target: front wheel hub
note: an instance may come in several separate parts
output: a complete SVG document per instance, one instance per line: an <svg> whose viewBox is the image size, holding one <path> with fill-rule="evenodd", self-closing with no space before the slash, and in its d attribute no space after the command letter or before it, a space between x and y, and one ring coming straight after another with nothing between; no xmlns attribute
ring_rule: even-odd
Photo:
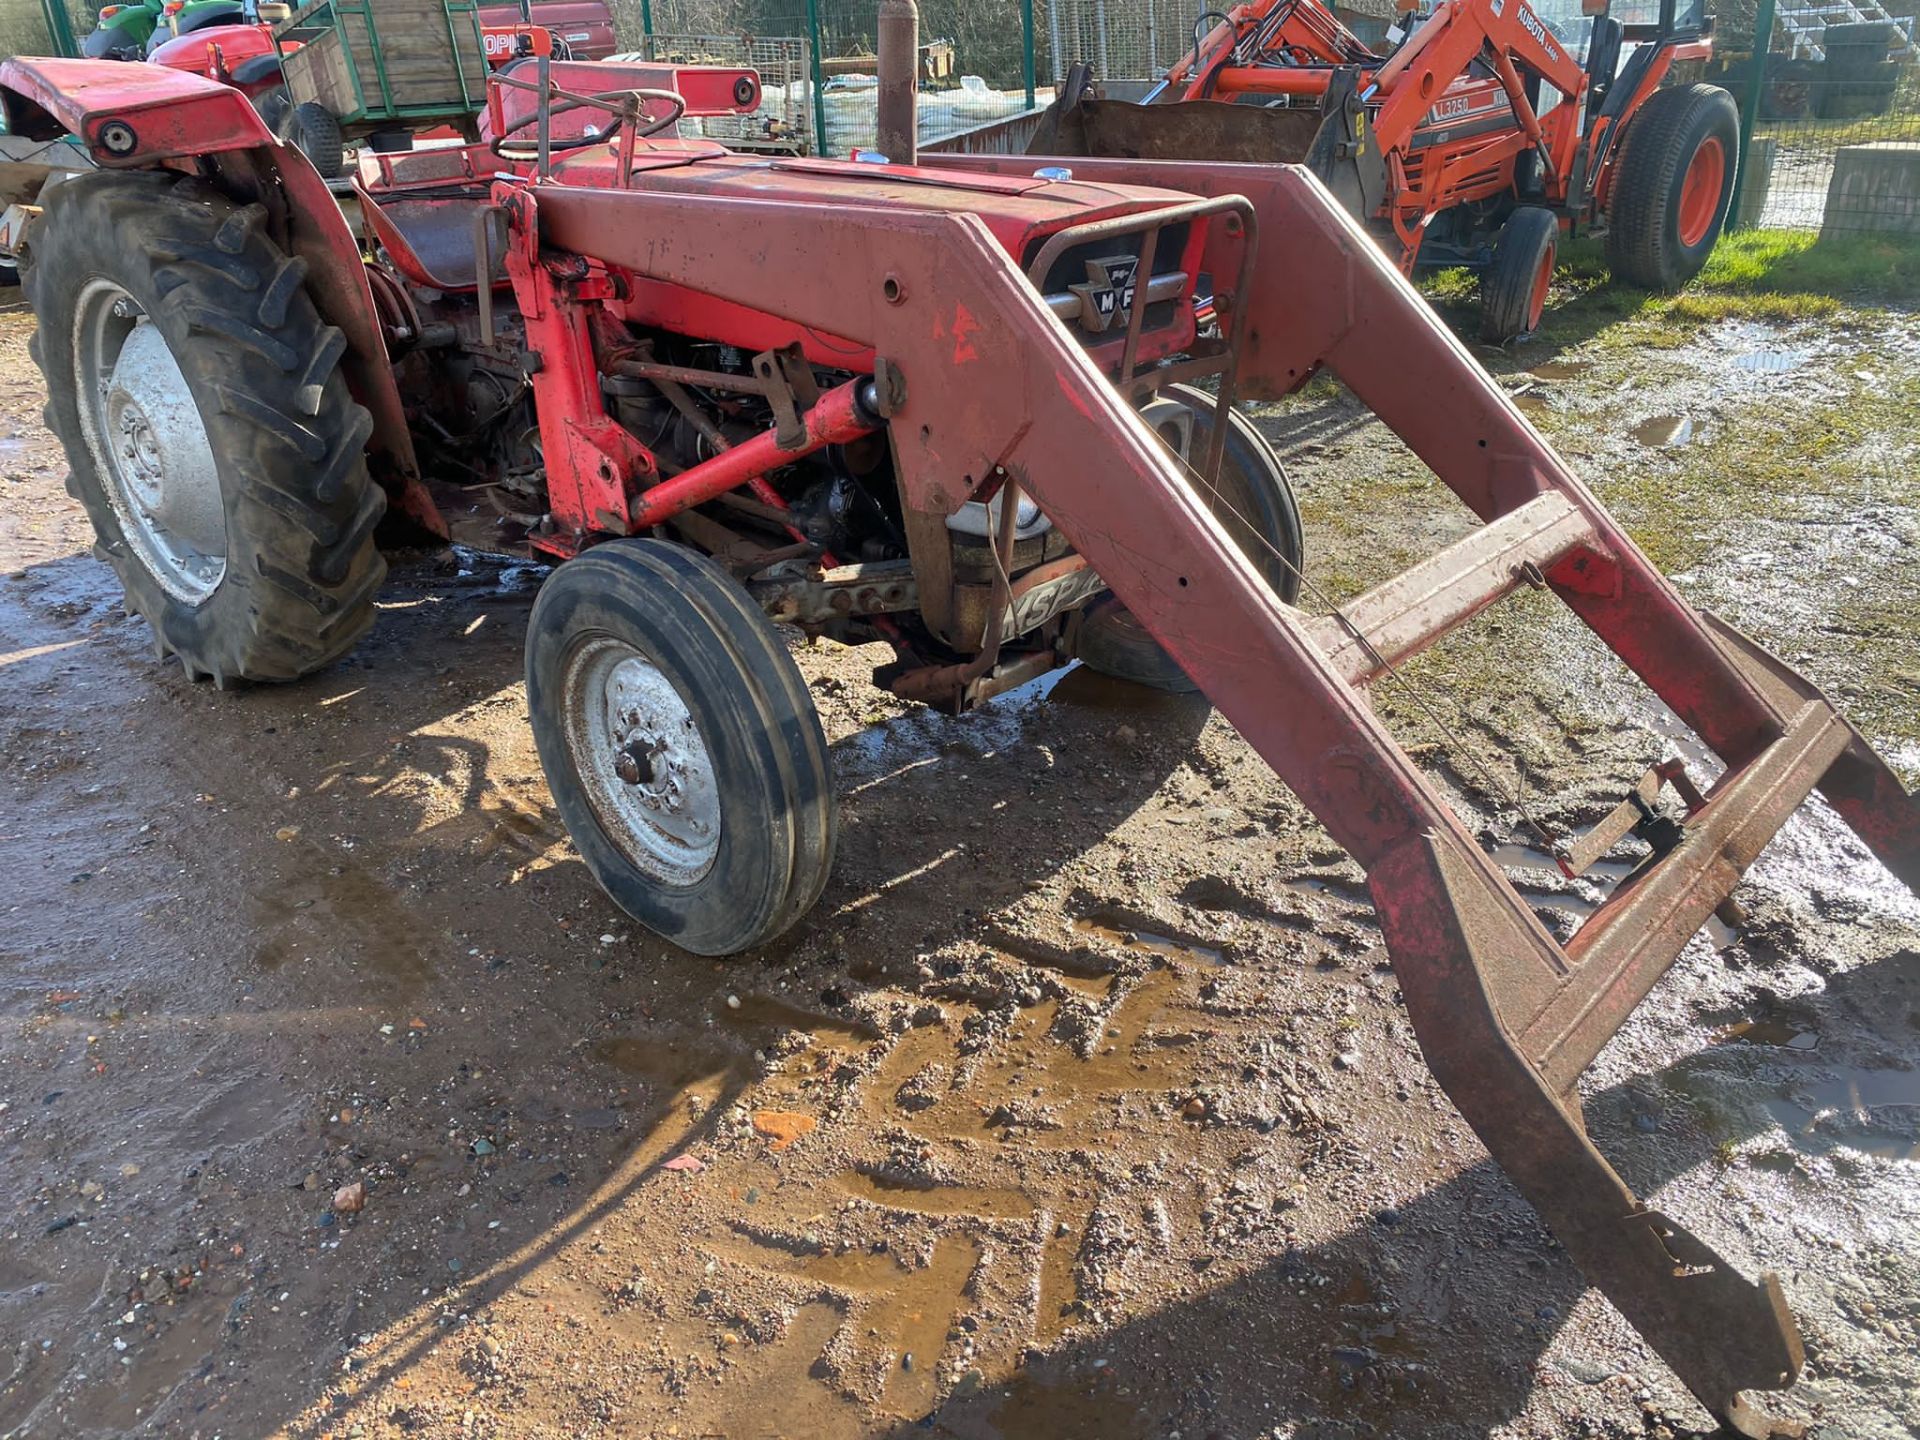
<svg viewBox="0 0 1920 1440"><path fill-rule="evenodd" d="M600 637L583 646L572 658L563 680L568 750L603 830L636 865L658 880L685 886L700 878L713 864L718 851L721 820L719 790L712 759L690 711L668 676L632 646L609 637Z"/></svg>

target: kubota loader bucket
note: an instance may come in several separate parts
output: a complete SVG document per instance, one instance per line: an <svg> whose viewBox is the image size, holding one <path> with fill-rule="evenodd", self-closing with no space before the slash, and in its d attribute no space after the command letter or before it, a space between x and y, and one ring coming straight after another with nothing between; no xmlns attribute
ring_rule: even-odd
<svg viewBox="0 0 1920 1440"><path fill-rule="evenodd" d="M1385 199L1388 177L1378 147L1368 143L1366 111L1359 97L1366 78L1356 66L1331 67L1318 109L1205 99L1137 103L1100 97L1091 83L1085 63L1073 64L1027 147L1027 156L1102 157L1134 160L1275 165L1300 164L1313 172L1351 214L1364 220L1377 212Z"/></svg>
<svg viewBox="0 0 1920 1440"><path fill-rule="evenodd" d="M1073 103L1059 101L1049 107L1026 151L1032 156L1092 156L1171 161L1196 160L1274 164L1303 162L1321 125L1321 115L1306 109L1277 109L1208 99L1153 105L1086 96Z"/></svg>

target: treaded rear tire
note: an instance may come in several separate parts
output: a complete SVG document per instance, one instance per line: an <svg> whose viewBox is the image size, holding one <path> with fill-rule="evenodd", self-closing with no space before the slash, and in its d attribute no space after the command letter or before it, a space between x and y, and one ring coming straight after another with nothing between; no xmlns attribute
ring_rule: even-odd
<svg viewBox="0 0 1920 1440"><path fill-rule="evenodd" d="M1649 290L1677 291L1700 270L1722 231L1734 182L1738 151L1738 113L1731 95L1720 87L1698 84L1654 92L1627 125L1608 207L1607 261L1615 277ZM1687 244L1681 233L1681 198L1694 157L1708 142L1717 143L1725 160L1712 220L1697 239Z"/></svg>
<svg viewBox="0 0 1920 1440"><path fill-rule="evenodd" d="M1216 512L1229 535L1285 604L1297 599L1304 562L1303 526L1290 482L1270 443L1243 413L1230 408L1219 486L1223 506ZM1198 688L1152 636L1145 625L1114 597L1107 596L1088 605L1076 649L1078 659L1099 673L1171 693L1192 693ZM1175 384L1162 393L1183 402L1195 413L1190 445L1197 469L1209 443L1214 397L1194 387Z"/></svg>
<svg viewBox="0 0 1920 1440"><path fill-rule="evenodd" d="M1521 206L1512 213L1496 238L1493 259L1481 280L1481 331L1483 339L1501 345L1537 329L1543 316L1545 299L1557 251L1559 228L1557 215L1541 206Z"/></svg>
<svg viewBox="0 0 1920 1440"><path fill-rule="evenodd" d="M649 539L603 543L560 566L544 583L530 616L526 645L527 699L532 730L554 801L580 854L597 881L627 914L684 949L703 955L731 955L766 943L793 925L817 900L831 869L838 825L827 745L808 688L784 642L741 585L711 560L683 547ZM635 863L592 799L594 785L583 776L568 717L578 689L568 683L587 648L610 640L635 653L671 682L709 757L718 798L718 844L706 871L689 880L651 874Z"/></svg>
<svg viewBox="0 0 1920 1440"><path fill-rule="evenodd" d="M86 509L97 535L95 553L112 564L126 589L126 606L153 627L157 656L178 655L190 679L288 681L319 669L349 650L376 617L373 600L386 568L372 538L387 498L368 476L364 452L373 424L338 372L345 337L322 321L304 287L306 261L282 253L264 233L265 207L236 205L199 181L164 172L101 171L47 188L43 214L28 237L22 285L40 324L29 348L49 387L45 423L61 441L71 468L67 489ZM226 529L226 566L217 587L195 605L171 595L129 543L86 436L77 396L75 320L82 292L95 279L111 280L142 307L182 370L213 451Z"/></svg>

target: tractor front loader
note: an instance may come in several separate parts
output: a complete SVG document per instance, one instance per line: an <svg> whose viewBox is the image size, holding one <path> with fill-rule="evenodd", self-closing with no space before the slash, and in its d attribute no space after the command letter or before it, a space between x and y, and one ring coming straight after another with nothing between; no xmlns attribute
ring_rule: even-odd
<svg viewBox="0 0 1920 1440"><path fill-rule="evenodd" d="M1098 97L1084 66L1071 69L1028 154L1307 165L1371 231L1403 270L1462 266L1481 273L1482 337L1500 343L1538 328L1562 232L1604 235L1614 275L1647 288L1673 291L1697 273L1720 233L1733 187L1739 123L1731 95L1706 84L1660 88L1676 62L1707 57L1712 27L1700 0L1662 0L1657 21L1624 25L1609 14L1610 0L1584 0L1590 26L1584 59L1523 0L1435 0L1424 13L1403 14L1388 53L1370 51L1320 0L1249 0L1225 13L1208 10L1196 24L1194 46L1138 104Z"/></svg>
<svg viewBox="0 0 1920 1440"><path fill-rule="evenodd" d="M1816 787L1907 884L1920 883L1920 808L1829 702L1789 667L1679 597L1312 175L1298 168L1090 161L1077 180L1001 158L939 167L754 159L663 136L679 114L754 105L752 73L557 63L493 79L480 145L381 158L359 187L372 243L364 254L303 157L273 140L236 91L160 69L12 59L0 74L15 129L79 136L103 168L48 187L24 265L51 412L107 558L165 654L218 681L292 678L339 656L371 619L383 511L424 530L556 561L528 620L528 711L556 806L595 878L640 921L699 954L750 950L800 921L826 881L835 837L831 777L819 721L775 621L894 648L879 682L956 712L1066 660L1204 691L1364 868L1419 1041L1441 1084L1575 1258L1709 1410L1751 1436L1771 1429L1744 1393L1791 1384L1802 1348L1775 1278L1752 1282L1677 1222L1642 1205L1585 1135L1578 1078L1782 824ZM1563 863L1575 870L1638 826L1658 852L1561 946L1374 714L1366 691L1404 658L1527 583L1553 590L1726 762L1717 780L1659 766ZM1326 615L1300 609L1302 546L1286 476L1233 400L1291 393L1322 368L1334 369L1482 520L1474 535Z"/></svg>

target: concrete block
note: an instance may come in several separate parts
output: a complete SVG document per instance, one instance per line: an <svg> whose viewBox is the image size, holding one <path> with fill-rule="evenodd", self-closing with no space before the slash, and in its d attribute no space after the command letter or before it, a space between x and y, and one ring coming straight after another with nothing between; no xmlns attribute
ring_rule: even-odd
<svg viewBox="0 0 1920 1440"><path fill-rule="evenodd" d="M1882 141L1843 147L1837 151L1822 222L1822 234L1877 232L1920 234L1920 141Z"/></svg>
<svg viewBox="0 0 1920 1440"><path fill-rule="evenodd" d="M1775 138L1755 136L1751 140L1745 160L1745 170L1741 180L1740 209L1732 228L1746 228L1758 225L1767 203L1778 144Z"/></svg>

